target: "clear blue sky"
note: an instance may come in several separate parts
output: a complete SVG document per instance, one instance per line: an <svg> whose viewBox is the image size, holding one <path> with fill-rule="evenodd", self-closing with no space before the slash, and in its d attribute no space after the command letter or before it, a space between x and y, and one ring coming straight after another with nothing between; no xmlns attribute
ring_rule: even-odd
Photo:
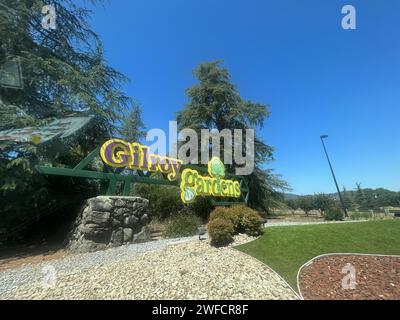
<svg viewBox="0 0 400 320"><path fill-rule="evenodd" d="M400 0L365 0L359 1L313 0L258 0L120 0L105 2L105 6L93 7L92 27L103 39L107 62L129 77L133 81L124 89L141 103L147 127L167 129L168 121L175 118L175 114L186 102L185 89L194 84L192 69L201 62L222 59L243 98L271 105L271 116L260 133L267 143L276 147L275 161L269 164L290 183L295 193L334 192L335 190L319 138L320 134L330 134L327 144L340 185L352 190L358 181L365 187L385 187L396 191L400 190ZM341 7L346 4L353 4L357 10L357 30L342 30L341 25Z"/></svg>

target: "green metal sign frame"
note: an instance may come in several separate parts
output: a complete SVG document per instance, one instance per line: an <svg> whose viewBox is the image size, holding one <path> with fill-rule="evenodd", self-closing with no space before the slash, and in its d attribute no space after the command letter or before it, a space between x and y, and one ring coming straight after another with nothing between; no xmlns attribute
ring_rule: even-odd
<svg viewBox="0 0 400 320"><path fill-rule="evenodd" d="M82 178L102 180L108 181L108 185L106 195L115 196L117 192L117 182L123 182L123 196L129 196L132 184L137 183L172 186L179 187L179 181L170 181L167 179L159 179L151 177L152 173L136 170L138 175L125 175L110 171L105 164L105 170L109 172L99 172L85 169L95 158L99 156L100 148L96 148L74 168L66 168L37 165L35 167L40 174ZM250 191L245 178L241 176L237 176L227 173L226 176L240 181L241 198L230 201L220 201L212 198L213 205L218 206L226 206L247 204L248 202ZM189 165L185 166L199 171L200 172L207 173L207 169L199 166Z"/></svg>

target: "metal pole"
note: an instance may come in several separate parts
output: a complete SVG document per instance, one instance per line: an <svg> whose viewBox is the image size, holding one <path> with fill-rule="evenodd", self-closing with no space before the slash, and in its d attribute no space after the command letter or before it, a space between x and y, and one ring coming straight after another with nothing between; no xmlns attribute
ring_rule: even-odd
<svg viewBox="0 0 400 320"><path fill-rule="evenodd" d="M339 197L345 217L348 217L347 209L346 208L340 191L336 178L331 162L329 158L325 144L323 139L327 137L328 136L320 136L321 140L324 150L329 166L333 177L334 181Z"/></svg>

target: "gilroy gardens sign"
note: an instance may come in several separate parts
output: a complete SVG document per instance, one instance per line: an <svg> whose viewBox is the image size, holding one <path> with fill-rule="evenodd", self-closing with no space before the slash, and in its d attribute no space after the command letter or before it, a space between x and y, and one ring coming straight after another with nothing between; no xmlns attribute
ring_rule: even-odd
<svg viewBox="0 0 400 320"><path fill-rule="evenodd" d="M41 174L75 177L104 180L108 182L106 194L111 196L117 194L117 183L123 183L123 196L129 196L132 184L140 183L175 186L180 188L180 194L182 201L186 204L193 202L198 196L211 197L214 205L227 205L244 204L248 202L249 192L248 185L243 177L226 173L224 163L217 157L213 157L209 162L207 168L193 165L184 165L181 160L150 153L150 148L135 142L131 143L118 139L113 139L104 143L101 147L94 150L74 168L67 168L43 166L35 166ZM85 168L99 155L105 166L103 172L87 170ZM163 179L153 177L155 173L160 173Z"/></svg>

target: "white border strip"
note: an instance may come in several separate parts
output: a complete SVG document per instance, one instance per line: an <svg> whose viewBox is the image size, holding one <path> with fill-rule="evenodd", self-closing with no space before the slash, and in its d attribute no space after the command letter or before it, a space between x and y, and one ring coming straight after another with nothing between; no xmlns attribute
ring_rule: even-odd
<svg viewBox="0 0 400 320"><path fill-rule="evenodd" d="M239 250L234 247L231 247L231 248L244 255L245 255L250 258L265 266L268 270L275 274L277 277L281 279L281 281L285 283L288 287L294 294L297 297L301 300L303 300L302 296L297 293L291 286L282 276L269 266L260 260L254 257L247 253L243 252Z"/></svg>
<svg viewBox="0 0 400 320"><path fill-rule="evenodd" d="M298 292L302 300L305 300L301 292L300 288L300 284L299 280L300 274L303 268L307 267L313 263L316 260L320 258L334 256L364 256L385 257L391 257L400 258L400 255L393 255L373 254L353 253L330 253L326 254L323 254L315 257L310 260L301 266L299 270L298 271L296 280L297 282L297 286Z"/></svg>

